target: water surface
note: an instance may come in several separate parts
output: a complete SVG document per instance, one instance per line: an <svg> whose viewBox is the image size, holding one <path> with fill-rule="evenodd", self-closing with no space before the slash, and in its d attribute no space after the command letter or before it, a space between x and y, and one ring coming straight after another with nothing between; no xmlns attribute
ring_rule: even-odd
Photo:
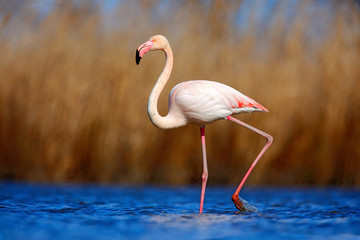
<svg viewBox="0 0 360 240"><path fill-rule="evenodd" d="M0 183L0 240L7 239L190 239L360 239L360 189L320 189L316 188L306 189L272 188L245 188L240 195L259 210L257 212L238 213L230 199L235 187L208 187L205 200L204 214L198 215L200 187L133 187L86 185L49 185L14 183Z"/></svg>

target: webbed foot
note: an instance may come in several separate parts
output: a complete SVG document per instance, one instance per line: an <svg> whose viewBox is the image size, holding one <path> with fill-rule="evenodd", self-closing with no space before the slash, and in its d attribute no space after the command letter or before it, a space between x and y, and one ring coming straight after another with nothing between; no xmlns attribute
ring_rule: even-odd
<svg viewBox="0 0 360 240"><path fill-rule="evenodd" d="M250 211L246 208L245 207L241 201L238 195L233 195L232 198L232 200L236 208L241 211Z"/></svg>

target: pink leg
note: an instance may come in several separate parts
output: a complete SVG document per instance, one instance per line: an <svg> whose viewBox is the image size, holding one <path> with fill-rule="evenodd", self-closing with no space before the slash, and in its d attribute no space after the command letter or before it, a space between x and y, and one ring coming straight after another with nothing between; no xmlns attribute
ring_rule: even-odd
<svg viewBox="0 0 360 240"><path fill-rule="evenodd" d="M240 191L251 172L261 157L271 144L272 144L273 138L272 136L241 121L233 117L229 116L228 115L227 119L232 121L253 131L266 138L266 144L261 151L249 169L235 192L232 197L232 199L236 207L241 211L246 211L246 209L243 205L239 198L239 195Z"/></svg>
<svg viewBox="0 0 360 240"><path fill-rule="evenodd" d="M199 213L202 213L203 209L204 199L205 195L205 191L208 177L208 173L207 162L206 154L205 137L205 126L200 127L202 146L203 164L202 183L201 197L200 204L200 208Z"/></svg>

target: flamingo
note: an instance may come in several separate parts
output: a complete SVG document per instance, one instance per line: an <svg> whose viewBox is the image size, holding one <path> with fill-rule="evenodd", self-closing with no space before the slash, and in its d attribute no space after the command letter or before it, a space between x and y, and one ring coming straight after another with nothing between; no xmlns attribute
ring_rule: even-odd
<svg viewBox="0 0 360 240"><path fill-rule="evenodd" d="M202 182L199 213L203 212L206 185L208 178L208 174L207 159L205 141L205 126L215 121L222 119L226 119L249 129L266 138L266 143L243 178L232 197L235 207L241 211L248 211L244 206L239 197L240 191L251 172L261 157L271 144L273 140L272 136L231 116L231 115L247 112L268 112L268 110L257 102L234 89L221 83L207 80L195 80L187 81L177 84L171 91L169 97L169 110L167 116L162 116L158 113L157 106L158 98L169 78L173 67L173 52L167 39L161 35L154 35L147 41L139 46L136 51L136 64L138 65L143 55L149 51L161 50L165 53L166 61L164 68L151 92L148 103L148 114L151 121L155 126L161 129L169 129L181 127L190 124L196 125L200 127L200 133L201 137L203 165Z"/></svg>

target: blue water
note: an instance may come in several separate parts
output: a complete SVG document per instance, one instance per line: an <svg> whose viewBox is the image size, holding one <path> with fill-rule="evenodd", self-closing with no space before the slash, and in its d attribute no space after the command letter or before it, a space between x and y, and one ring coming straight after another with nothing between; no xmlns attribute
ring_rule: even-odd
<svg viewBox="0 0 360 240"><path fill-rule="evenodd" d="M204 207L204 214L198 215L200 186L192 187L132 187L89 185L48 185L13 183L0 183L0 240L9 239L192 239L360 239L360 189L320 189L314 188L306 189L272 188L245 188L241 195L248 203L257 208L258 212L238 213L230 199L235 187L208 187Z"/></svg>

